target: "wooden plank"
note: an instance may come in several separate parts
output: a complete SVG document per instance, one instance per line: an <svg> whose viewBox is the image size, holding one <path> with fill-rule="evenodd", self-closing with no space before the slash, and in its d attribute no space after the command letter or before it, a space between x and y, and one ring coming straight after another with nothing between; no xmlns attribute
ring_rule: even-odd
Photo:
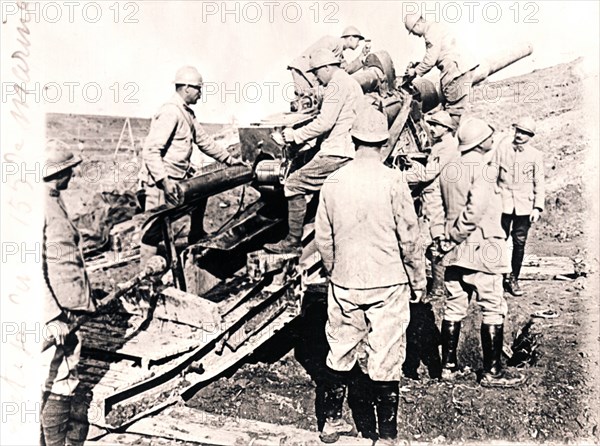
<svg viewBox="0 0 600 446"><path fill-rule="evenodd" d="M202 337L197 335L201 332L176 324L166 324L161 320L153 319L147 328L129 339L125 340L122 328L116 328L96 322L88 325L83 330L87 348L102 350L128 358L136 358L145 363L155 362L190 351L203 342Z"/></svg>
<svg viewBox="0 0 600 446"><path fill-rule="evenodd" d="M236 444L251 444L255 446L278 446L282 444L290 444L290 440L299 445L320 444L318 432L305 430L288 425L282 426L269 423L237 418L225 418L216 415L182 406L177 406L153 417L142 419L127 428L125 432L182 441L195 442L209 445L230 446ZM372 445L372 440L353 437L342 436L336 444L361 446Z"/></svg>
<svg viewBox="0 0 600 446"><path fill-rule="evenodd" d="M205 328L207 323L211 327L220 322L219 308L218 304L202 298L193 294L187 293L173 287L169 287L161 292L153 314L155 318L178 322L196 327L201 329Z"/></svg>
<svg viewBox="0 0 600 446"><path fill-rule="evenodd" d="M186 400L190 399L198 390L229 369L234 366L257 349L297 316L297 312L292 309L288 309L274 319L273 323L266 327L262 327L260 331L251 336L248 341L235 351L228 349L219 354L214 350L210 352L195 364L198 368L202 368L205 372L201 374L193 373L187 373L185 379L191 383L181 391L182 398Z"/></svg>
<svg viewBox="0 0 600 446"><path fill-rule="evenodd" d="M539 257L531 255L527 255L524 260L522 270L519 278L525 280L551 280L558 276L567 276L575 273L574 263L570 258L557 256L558 257Z"/></svg>

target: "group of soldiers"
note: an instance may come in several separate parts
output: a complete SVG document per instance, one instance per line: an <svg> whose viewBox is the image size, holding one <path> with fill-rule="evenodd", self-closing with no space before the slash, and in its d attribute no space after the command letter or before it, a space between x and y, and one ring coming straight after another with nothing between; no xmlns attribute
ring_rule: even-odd
<svg viewBox="0 0 600 446"><path fill-rule="evenodd" d="M426 168L407 171L391 169L382 164L380 153L389 138L387 117L373 106L365 105L362 89L349 73L361 67L369 46L350 64L343 60L343 49L356 49L364 38L356 27L348 27L340 38L328 37L321 39L289 65L299 97L317 85L324 86L324 100L315 118L303 127L282 130L283 141L300 146L322 139L317 155L286 178L283 191L288 201L288 234L283 240L263 247L274 254L299 254L308 196L320 192L315 225L316 243L329 279L327 302L327 331L329 342L323 407L325 422L320 431L322 442L334 442L353 427L342 419L342 407L349 385L364 404L355 426L363 437L375 439L382 445L396 442L399 389L405 352L405 332L410 320L410 307L436 294L445 297L441 336L441 379L453 380L459 369L457 351L461 322L466 317L470 300L474 297L482 311L481 336L484 368L480 385L495 387L510 387L524 382L524 376L501 368L504 321L508 308L502 289L521 296L518 280L529 226L538 220L544 204L544 173L541 153L528 143L535 134L535 123L528 117L514 123L515 135L497 140L495 129L481 119L465 116L474 66L460 58L453 38L436 23L429 23L418 14L405 17L407 32L425 38L427 51L421 62L406 69L408 77L423 76L435 66L440 70L444 109L427 118L434 143ZM43 177L47 186L44 234L45 322L54 335L54 344L42 354L47 372L41 417L43 445L83 444L86 429L70 407L76 386L81 337L71 324L77 314L94 312L96 305L85 270L79 232L70 220L61 197L80 159L56 142L48 146L48 160L54 168ZM203 81L197 69L186 65L176 72L174 95L153 118L144 146L140 179L146 191L146 208L178 203L177 182L192 176L191 156L194 146L226 166L244 163L216 144L199 124L191 108L201 96ZM432 241L429 251L434 279L428 293L421 229L407 181L409 173L426 186L421 198ZM195 243L206 234L202 222L206 202L192 214L189 243ZM141 264L157 251L158 242L142 237ZM507 259L509 234L513 240L512 269ZM57 245L71 256L55 255Z"/></svg>

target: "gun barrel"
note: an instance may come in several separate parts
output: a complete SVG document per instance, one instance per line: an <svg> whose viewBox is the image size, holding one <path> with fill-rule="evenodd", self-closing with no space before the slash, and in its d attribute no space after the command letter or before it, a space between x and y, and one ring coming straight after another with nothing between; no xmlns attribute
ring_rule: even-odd
<svg viewBox="0 0 600 446"><path fill-rule="evenodd" d="M532 54L533 48L531 44L527 43L523 43L523 44L513 47L485 60L477 67L473 75L473 85L478 84L493 74L522 59Z"/></svg>
<svg viewBox="0 0 600 446"><path fill-rule="evenodd" d="M252 181L253 177L253 168L240 165L236 166L224 167L213 172L210 172L187 180L181 181L178 185L180 189L181 204L187 203L197 198L209 197Z"/></svg>

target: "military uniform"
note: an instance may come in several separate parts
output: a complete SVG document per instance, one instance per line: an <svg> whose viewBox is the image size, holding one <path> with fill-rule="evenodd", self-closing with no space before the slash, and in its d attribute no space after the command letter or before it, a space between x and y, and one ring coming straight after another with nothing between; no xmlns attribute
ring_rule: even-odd
<svg viewBox="0 0 600 446"><path fill-rule="evenodd" d="M525 246L530 226L529 216L534 208L543 211L545 198L544 167L542 153L530 144L514 144L512 136L505 136L498 144L496 161L499 166L499 183L502 199L502 223L507 239L510 234L513 240L512 271L514 277L518 279L525 252Z"/></svg>
<svg viewBox="0 0 600 446"><path fill-rule="evenodd" d="M52 321L59 320L65 323L70 323L73 312L94 312L96 307L91 295L91 289L83 258L81 237L78 230L69 218L63 201L59 191L49 185L46 187L45 208L45 219L43 241L43 266L45 279L44 286L45 293L43 314L46 327L46 336L52 335ZM79 382L77 370L81 352L82 340L79 330L69 333L62 345L53 344L41 354L41 365L47 375L43 389L45 393L43 405L49 407L52 403L52 409L42 413L41 425L46 438L67 438L68 444L82 444L86 437L73 425L85 423L85 420L69 420L71 409L71 399Z"/></svg>
<svg viewBox="0 0 600 446"><path fill-rule="evenodd" d="M342 70L338 70L334 74L324 93L324 99L319 113L313 121L308 124L293 131L294 142L299 145L319 137L323 138L318 152L312 160L289 176L285 181L284 192L286 197L317 192L327 177L354 157L354 146L350 134L350 129L356 116L357 110L363 97L363 93L358 83Z"/></svg>
<svg viewBox="0 0 600 446"><path fill-rule="evenodd" d="M482 309L484 324L502 324L507 311L507 305L502 292L502 274L508 271L508 256L500 219L502 211L502 201L496 178L498 174L497 167L481 154L472 150L461 156L457 151L454 157L442 170L439 176L441 200L437 200L437 206L443 206L444 211L436 214L444 214L444 230L446 238L458 245L443 258L443 264L447 267L445 283L449 296L446 302L444 320L459 322L466 316L471 295L475 294L478 303Z"/></svg>
<svg viewBox="0 0 600 446"><path fill-rule="evenodd" d="M453 118L458 121L464 112L469 100L472 83L473 71L478 65L465 53L464 49L459 50L456 46L455 39L442 24L432 22L424 22L425 29L423 34L426 44L426 53L422 61L415 68L416 76L424 76L435 66L440 70L440 85L444 103L444 107Z"/></svg>
<svg viewBox="0 0 600 446"><path fill-rule="evenodd" d="M402 174L385 167L378 158L367 158L358 153L354 161L342 168L323 185L316 221L316 242L325 267L331 274L328 332L333 334L336 342L331 342L327 363L331 368L341 371L351 370L357 359L357 345L365 337L369 346L368 372L372 379L380 381L399 381L404 350L403 335L409 320L408 302L411 289L420 290L426 287L423 254L419 244L419 227L410 192Z"/></svg>
<svg viewBox="0 0 600 446"><path fill-rule="evenodd" d="M502 274L509 271L507 247L500 221L502 210L502 199L498 182L498 166L492 138L494 129L482 120L474 118L461 122L457 132L460 154L443 168L440 174L440 199L435 201L444 208L445 238L440 244L440 250L446 253L442 261L447 267L445 274L445 285L449 295L446 300L441 332L442 344L442 378L451 379L458 368L457 351L461 322L467 315L470 298L474 297L482 310L481 341L483 353L483 372L480 385L491 387L511 387L521 384L525 379L524 375L503 370L501 360L504 322L508 309L503 293Z"/></svg>
<svg viewBox="0 0 600 446"><path fill-rule="evenodd" d="M304 93L319 85L317 78L310 70L310 55L316 50L320 48L325 48L333 52L336 57L340 60L341 66L347 73L351 74L361 69L363 65L360 57L348 63L343 56L344 46L344 39L332 36L324 36L308 48L298 57L289 64L288 69L291 71L297 94Z"/></svg>
<svg viewBox="0 0 600 446"><path fill-rule="evenodd" d="M381 163L378 152L371 154L359 151L354 159L326 181L322 189L315 223L316 243L325 268L331 275L328 295L326 332L330 349L326 362L328 367L338 372L348 372L358 368L362 370L350 388L349 400L352 404L357 427L365 437L372 438L375 434L373 409L377 409L380 438L395 438L397 434L398 383L401 377L405 350L405 333L410 319L409 302L411 291L424 290L426 286L424 259L419 240L419 226L408 185L401 173L386 167ZM363 347L366 361L359 360L363 355Z"/></svg>
<svg viewBox="0 0 600 446"><path fill-rule="evenodd" d="M218 146L198 122L192 109L187 105L179 94L175 93L168 102L164 104L153 118L151 123L150 130L143 147L142 156L143 161L139 176L146 193L146 209L151 209L166 203L163 191L155 184L166 177L176 180L183 180L192 176L191 165L191 158L194 145L198 146L200 150L220 162L229 163L232 158L228 151ZM203 232L202 220L204 215L206 200L191 215L190 239L193 243L200 237ZM159 241L155 240L148 240L149 234L142 241L150 246L154 246Z"/></svg>
<svg viewBox="0 0 600 446"><path fill-rule="evenodd" d="M430 223L430 231L432 239L438 238L444 236L443 214L433 215L436 213L443 212L443 208L441 208L432 202L432 196L435 195L435 189L439 187L439 176L442 169L459 155L458 148L458 143L455 137L450 132L443 135L440 141L433 145L424 170L422 176L418 177L420 182L429 183L424 189L421 196L423 201L424 212Z"/></svg>

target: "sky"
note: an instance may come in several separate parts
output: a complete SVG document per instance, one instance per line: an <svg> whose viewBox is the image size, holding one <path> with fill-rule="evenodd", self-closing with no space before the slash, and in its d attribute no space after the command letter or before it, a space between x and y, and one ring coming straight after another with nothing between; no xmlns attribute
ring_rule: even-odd
<svg viewBox="0 0 600 446"><path fill-rule="evenodd" d="M46 112L80 113L140 117L151 117L162 103L172 95L174 73L181 65L194 65L200 70L206 83L204 97L195 107L197 117L204 122L228 122L234 119L241 124L256 121L269 114L287 110L292 93L287 63L324 34L340 35L346 25L355 25L371 40L373 50L387 50L392 57L398 73L402 73L408 62L420 60L424 52L424 40L408 35L402 23L402 15L419 7L427 18L446 23L461 43L478 59L526 42L533 44L533 55L496 74L495 79L520 74L584 56L596 66L599 39L598 34L599 2L552 1L522 2L428 2L362 1L316 2L266 1L248 2L178 1L96 2L34 2L30 4L31 72L36 74L37 101ZM15 12L15 3L3 1L2 20L4 24L16 21L23 12ZM3 88L3 104L8 98Z"/></svg>

